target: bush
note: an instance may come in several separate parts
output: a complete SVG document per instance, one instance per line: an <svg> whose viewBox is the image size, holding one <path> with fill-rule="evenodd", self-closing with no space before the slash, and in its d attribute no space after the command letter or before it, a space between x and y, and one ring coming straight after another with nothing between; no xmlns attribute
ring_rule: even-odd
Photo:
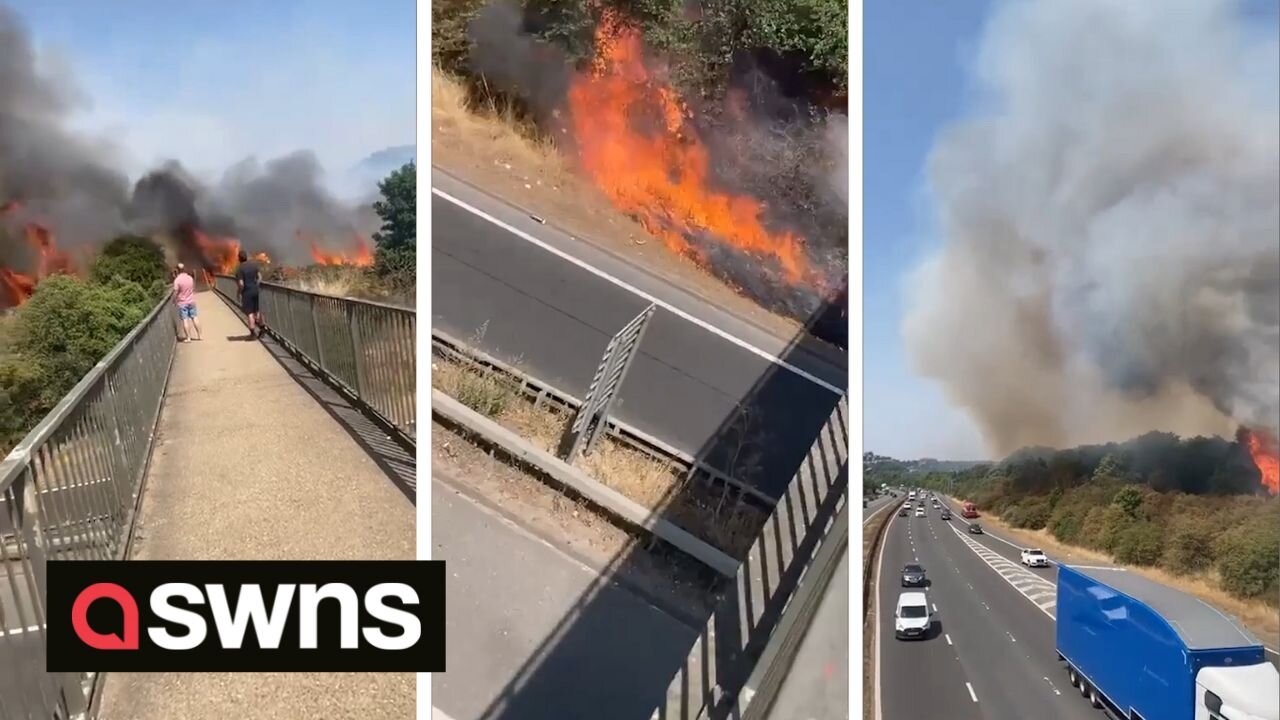
<svg viewBox="0 0 1280 720"><path fill-rule="evenodd" d="M44 391L48 384L45 369L38 363L15 356L0 358L0 454L7 454L53 406Z"/></svg>
<svg viewBox="0 0 1280 720"><path fill-rule="evenodd" d="M1075 543L1080 539L1087 511L1074 504L1059 503L1049 521L1047 526L1054 538L1063 543Z"/></svg>
<svg viewBox="0 0 1280 720"><path fill-rule="evenodd" d="M136 236L122 236L114 239L105 246L94 263L90 273L94 281L101 283L109 283L115 278L130 281L149 291L165 284L167 271L163 251L151 240Z"/></svg>
<svg viewBox="0 0 1280 720"><path fill-rule="evenodd" d="M19 309L14 330L14 349L28 360L45 368L45 386L41 395L54 404L67 392L145 316L151 305L149 294L135 283L115 277L109 284L88 283L72 276L58 275L43 280L29 301Z"/></svg>
<svg viewBox="0 0 1280 720"><path fill-rule="evenodd" d="M1006 522L1015 527L1024 529L1039 530L1045 527L1051 513L1050 504L1045 500L1037 500L1033 501L1026 501L1009 509L1002 517Z"/></svg>
<svg viewBox="0 0 1280 720"><path fill-rule="evenodd" d="M1240 598L1274 597L1275 590L1280 581L1280 565L1276 562L1280 552L1280 528L1273 522L1255 522L1233 528L1222 535L1216 544L1218 559L1217 566L1223 589Z"/></svg>
<svg viewBox="0 0 1280 720"><path fill-rule="evenodd" d="M1213 564L1215 557L1214 552L1215 526L1211 521L1201 516L1181 516L1170 528L1165 550L1161 563L1164 567L1177 574L1189 574L1209 568Z"/></svg>
<svg viewBox="0 0 1280 720"><path fill-rule="evenodd" d="M1114 553L1124 532L1137 521L1127 513L1123 505L1114 504L1102 509L1099 531L1097 535L1091 535L1086 537L1096 537L1094 548L1110 553Z"/></svg>
<svg viewBox="0 0 1280 720"><path fill-rule="evenodd" d="M1116 533L1113 550L1115 560L1120 563L1144 566L1154 566L1160 559L1164 551L1163 540L1163 530L1159 525L1146 521L1136 521Z"/></svg>

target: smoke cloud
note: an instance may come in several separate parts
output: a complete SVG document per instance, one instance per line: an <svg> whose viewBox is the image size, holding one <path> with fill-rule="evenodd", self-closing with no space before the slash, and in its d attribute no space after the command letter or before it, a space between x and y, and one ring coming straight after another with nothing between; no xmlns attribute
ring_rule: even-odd
<svg viewBox="0 0 1280 720"><path fill-rule="evenodd" d="M279 262L304 262L309 256L308 246L294 237L299 230L321 235L340 248L350 247L352 233L367 235L378 226L371 207L351 207L327 192L319 163L311 152L299 152L261 164L250 158L231 167L218 182L202 183L174 160L150 172L131 186L127 175L117 169L111 150L67 130L67 121L76 109L73 89L67 80L42 70L26 29L9 9L0 5L0 207L10 207L0 218L0 265L22 270L31 267L31 251L21 239L21 223L37 222L55 231L60 247L98 246L122 232L181 237L184 227L238 238L249 252L267 251Z"/></svg>
<svg viewBox="0 0 1280 720"><path fill-rule="evenodd" d="M1276 38L1247 39L1234 2L1227 0L1076 1L1003 3L988 26L977 63L980 94L973 117L938 137L928 171L944 245L911 277L904 338L917 371L942 382L951 400L976 420L992 451L1001 455L1026 445L1068 446L1131 437L1152 429L1229 437L1238 423L1275 430L1280 422L1280 147L1275 87L1279 79Z"/></svg>

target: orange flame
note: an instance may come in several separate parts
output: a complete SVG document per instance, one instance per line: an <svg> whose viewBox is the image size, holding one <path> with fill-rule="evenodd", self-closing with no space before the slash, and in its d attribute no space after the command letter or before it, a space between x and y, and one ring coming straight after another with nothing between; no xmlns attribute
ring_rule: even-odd
<svg viewBox="0 0 1280 720"><path fill-rule="evenodd" d="M240 242L233 238L211 236L196 228L192 228L191 232L195 243L203 258L206 269L218 274L228 274L234 271L238 263L238 255L240 248Z"/></svg>
<svg viewBox="0 0 1280 720"><path fill-rule="evenodd" d="M33 277L16 272L0 265L0 308L7 308L20 306L33 294L37 281Z"/></svg>
<svg viewBox="0 0 1280 720"><path fill-rule="evenodd" d="M1261 432L1252 430L1245 430L1245 441L1251 457L1261 476L1261 482L1271 496L1280 495L1280 452L1274 439Z"/></svg>
<svg viewBox="0 0 1280 720"><path fill-rule="evenodd" d="M688 241L690 236L708 236L755 256L775 260L789 284L811 284L825 291L825 283L811 267L802 238L789 232L773 233L764 227L764 206L756 198L719 192L710 186L710 153L686 118L687 110L673 89L652 77L644 62L642 41L638 32L607 12L596 31L596 53L591 70L574 77L567 97L572 128L582 169L618 208L636 218L647 230L676 252L705 264L707 255Z"/></svg>
<svg viewBox="0 0 1280 720"><path fill-rule="evenodd" d="M359 234L354 234L354 251L350 253L327 251L320 248L317 243L317 237L299 230L296 234L299 240L304 240L308 243L313 261L317 264L332 266L345 265L359 267L368 267L372 265L374 260L367 241Z"/></svg>
<svg viewBox="0 0 1280 720"><path fill-rule="evenodd" d="M50 229L36 222L29 222L24 227L24 235L27 242L36 252L36 266L34 274L26 274L0 266L0 307L16 307L25 303L34 292L36 287L40 281L52 274L75 274L75 265L70 257L56 247L56 238ZM16 201L9 201L0 207L1 214L6 214L20 208Z"/></svg>

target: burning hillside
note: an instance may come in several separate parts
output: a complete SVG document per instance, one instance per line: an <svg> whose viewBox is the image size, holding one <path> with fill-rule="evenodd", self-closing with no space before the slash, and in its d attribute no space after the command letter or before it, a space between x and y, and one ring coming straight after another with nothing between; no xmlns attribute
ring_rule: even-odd
<svg viewBox="0 0 1280 720"><path fill-rule="evenodd" d="M13 14L0 5L0 309L21 304L41 280L51 274L83 272L99 247L117 235L130 234L156 238L179 260L210 272L232 271L241 247L262 262L309 264L317 247L325 249L325 261L367 265L369 253L365 240L378 224L371 208L346 205L325 190L319 165L312 153L298 152L262 164L250 159L230 167L216 183L202 183L172 161L130 184L113 156L68 129L68 94L58 79L42 74L29 38ZM297 243L300 231L318 239L317 243Z"/></svg>
<svg viewBox="0 0 1280 720"><path fill-rule="evenodd" d="M1239 442L1247 448L1251 458L1260 473L1260 480L1262 488L1269 494L1273 496L1280 495L1280 448L1277 444L1276 438L1263 431L1257 431L1241 428L1239 435Z"/></svg>
<svg viewBox="0 0 1280 720"><path fill-rule="evenodd" d="M489 4L471 25L472 65L490 83L528 102L583 174L620 210L673 250L768 308L807 321L824 302L839 302L844 281L847 202L832 191L828 208L801 207L794 194L783 190L782 157L796 144L823 148L826 156L815 158L800 183L811 188L845 176L845 168L823 124L811 117L838 117L806 98L790 98L791 105L809 105L813 115L795 112L775 118L753 113L765 102L744 88L759 87L758 96L772 92L761 78L732 92L720 107L711 108L682 96L668 79L664 60L645 46L636 23L605 8L597 13L591 61L575 65L556 46L536 40L531 22L513 3L498 1Z"/></svg>

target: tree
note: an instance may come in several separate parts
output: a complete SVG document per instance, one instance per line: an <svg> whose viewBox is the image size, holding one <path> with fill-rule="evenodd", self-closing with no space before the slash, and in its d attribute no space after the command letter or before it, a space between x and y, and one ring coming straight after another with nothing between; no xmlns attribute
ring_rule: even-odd
<svg viewBox="0 0 1280 720"><path fill-rule="evenodd" d="M393 172L378 185L383 198L374 203L373 207L383 222L381 228L373 237L377 247L375 257L375 270L383 277L397 277L413 279L416 273L416 163L410 162Z"/></svg>
<svg viewBox="0 0 1280 720"><path fill-rule="evenodd" d="M166 275L166 266L163 250L149 239L137 236L125 235L113 239L103 248L91 269L92 278L98 283L109 283L114 278L122 278L149 290L153 290L164 283Z"/></svg>

